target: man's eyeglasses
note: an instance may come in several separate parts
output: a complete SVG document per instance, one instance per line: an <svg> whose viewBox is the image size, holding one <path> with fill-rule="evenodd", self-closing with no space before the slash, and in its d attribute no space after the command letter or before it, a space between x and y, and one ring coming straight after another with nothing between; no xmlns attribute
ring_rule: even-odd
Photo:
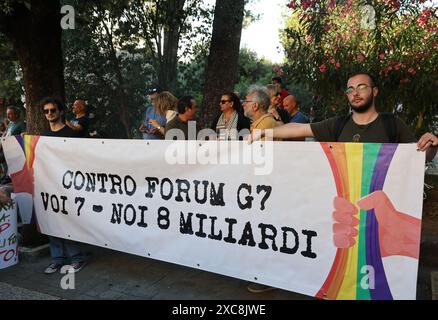
<svg viewBox="0 0 438 320"><path fill-rule="evenodd" d="M45 109L43 110L44 114L55 113L57 113L58 109L54 108L50 109Z"/></svg>
<svg viewBox="0 0 438 320"><path fill-rule="evenodd" d="M350 94L354 92L356 89L359 92L361 92L367 89L368 88L372 88L372 86L365 84L360 84L355 87L357 88L352 87L352 86L347 88L345 91L346 94Z"/></svg>
<svg viewBox="0 0 438 320"><path fill-rule="evenodd" d="M224 104L228 102L231 102L231 100L222 100L221 99L220 104Z"/></svg>

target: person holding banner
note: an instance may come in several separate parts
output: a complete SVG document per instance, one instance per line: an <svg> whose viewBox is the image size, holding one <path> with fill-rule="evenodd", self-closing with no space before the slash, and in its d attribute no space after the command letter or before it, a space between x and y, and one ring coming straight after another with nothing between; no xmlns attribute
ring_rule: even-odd
<svg viewBox="0 0 438 320"><path fill-rule="evenodd" d="M70 260L71 266L69 272L74 273L80 271L86 263L86 255L81 250L78 243L65 239L49 236L49 240L51 255L51 261L44 271L45 274L51 274L55 273ZM73 130L62 121L62 116L64 112L64 107L61 101L57 99L48 97L42 100L40 104L47 121L49 122L50 128L43 133L42 136L65 137L76 137L77 135Z"/></svg>
<svg viewBox="0 0 438 320"><path fill-rule="evenodd" d="M345 117L331 118L317 123L305 124L290 123L271 130L269 136L273 138L296 138L313 137L320 142L393 143L415 143L416 139L405 123L391 114L381 114L376 111L375 100L378 94L378 90L375 79L367 73L356 73L349 77L345 93L352 110L352 114ZM419 259L419 253L421 226L421 220L404 213L397 211L389 198L384 191L378 190L362 198L356 203L359 208L365 211L374 210L379 228L380 250L382 258L390 256L404 256ZM349 248L355 246L358 233L359 220L354 217L358 214L358 209L347 199L338 196L334 198L333 227L333 243L338 248ZM433 133L425 133L417 142L417 149L426 153L426 160L430 161L435 157L438 147L438 139ZM249 143L265 138L266 130L253 131L248 139ZM253 292L263 292L273 289L259 284L257 290L249 290Z"/></svg>
<svg viewBox="0 0 438 320"><path fill-rule="evenodd" d="M344 117L332 118L319 122L308 124L303 124L289 123L272 130L273 138L300 138L311 137L321 142L345 142L378 143L412 143L416 141L415 137L404 122L400 119L395 117L391 114L378 113L375 104L375 100L379 91L374 78L368 73L360 72L349 77L345 93L352 110L351 115ZM426 151L426 157L427 161L432 161L438 151L438 138L432 133L426 133L417 141L418 151ZM265 138L265 130L260 130L249 135L249 142Z"/></svg>

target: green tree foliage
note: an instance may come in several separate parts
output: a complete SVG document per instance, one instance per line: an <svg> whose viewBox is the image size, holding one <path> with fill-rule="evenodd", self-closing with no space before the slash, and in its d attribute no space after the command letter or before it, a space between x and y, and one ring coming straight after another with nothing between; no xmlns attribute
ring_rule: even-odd
<svg viewBox="0 0 438 320"><path fill-rule="evenodd" d="M91 2L78 1L74 3L70 2L76 10L76 29L64 31L64 52L67 101L71 104L76 99L80 98L86 100L91 107L91 112L94 117L93 128L94 134L100 137L111 138L118 138L139 136L137 130L147 103L147 84L152 82L154 74L150 56L143 50L138 48L138 44L131 36L128 30L120 26L119 22L127 9L123 1L105 1L104 5Z"/></svg>
<svg viewBox="0 0 438 320"><path fill-rule="evenodd" d="M239 72L238 74L239 80L234 90L244 95L247 93L249 86L256 84L257 85L265 85L270 84L273 76L273 71L274 65L269 61L263 58L259 58L255 52L247 48L243 48L240 52L239 63Z"/></svg>
<svg viewBox="0 0 438 320"><path fill-rule="evenodd" d="M67 96L70 103L80 96L92 105L95 118L95 127L98 136L115 138L128 137L140 137L138 129L147 105L147 87L152 84L162 84L161 89L171 89L177 96L185 91L169 83L173 81L169 75L177 77L177 69L173 70L173 63L178 60L179 54L195 57L195 62L202 53L197 50L209 40L206 24L209 18L209 9L201 6L202 0L178 1L174 0L164 1L136 0L132 1L118 0L99 2L69 1L65 0L64 4L71 4L76 10L76 29L64 31L64 48ZM192 84L190 78L196 75L186 73L190 80L181 82ZM183 12L177 10L184 3ZM183 62L181 69L186 69Z"/></svg>
<svg viewBox="0 0 438 320"><path fill-rule="evenodd" d="M8 39L0 33L0 104L1 113L0 118L4 117L4 109L8 104L20 105L23 92L22 75L18 59Z"/></svg>
<svg viewBox="0 0 438 320"><path fill-rule="evenodd" d="M344 112L348 109L343 92L348 75L358 71L367 71L378 77L380 90L377 105L380 111L395 111L420 133L431 128L438 110L438 78L437 65L438 61L437 12L435 7L425 7L423 0L401 0L345 1L326 0L322 1L303 0L290 2L288 6L293 13L282 36L288 62L285 68L286 73L293 74L296 81L314 90L318 100L325 106L325 114Z"/></svg>
<svg viewBox="0 0 438 320"><path fill-rule="evenodd" d="M157 75L158 83L163 90L177 91L177 76L178 68L177 66L179 58L194 54L194 43L204 43L209 36L209 34L212 17L212 9L204 5L204 0L132 0L129 4L129 10L125 11L123 26L137 39L138 43L142 43L147 51L152 53L152 62Z"/></svg>

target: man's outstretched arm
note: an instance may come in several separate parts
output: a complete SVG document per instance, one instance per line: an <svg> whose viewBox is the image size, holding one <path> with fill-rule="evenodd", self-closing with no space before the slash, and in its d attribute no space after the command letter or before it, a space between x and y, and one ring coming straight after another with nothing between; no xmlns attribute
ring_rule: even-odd
<svg viewBox="0 0 438 320"><path fill-rule="evenodd" d="M263 139L265 137L275 139L286 139L299 138L314 137L310 124L289 123L272 129L254 130L252 134L248 138L249 143L259 140Z"/></svg>

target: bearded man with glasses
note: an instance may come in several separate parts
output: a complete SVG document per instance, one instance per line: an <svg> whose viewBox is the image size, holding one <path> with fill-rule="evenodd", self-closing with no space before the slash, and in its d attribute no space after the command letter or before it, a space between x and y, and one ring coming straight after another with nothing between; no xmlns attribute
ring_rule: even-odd
<svg viewBox="0 0 438 320"><path fill-rule="evenodd" d="M332 118L319 122L308 124L300 124L290 123L273 130L273 138L279 138L288 139L293 138L314 137L317 141L324 142L349 142L372 143L411 143L416 142L416 138L412 132L403 121L392 114L378 113L375 104L375 100L379 92L375 79L369 73L361 72L350 76L347 83L347 88L345 94L352 111L350 115L342 117ZM418 151L426 151L426 157L427 161L431 161L436 155L438 147L438 138L431 132L423 134L417 142ZM249 141L259 140L265 136L265 132L263 130L249 137Z"/></svg>
<svg viewBox="0 0 438 320"><path fill-rule="evenodd" d="M317 123L305 124L290 123L274 129L268 134L274 138L289 138L312 137L321 142L350 142L373 143L411 143L416 141L415 137L404 122L391 114L378 113L374 102L379 92L374 78L367 73L355 73L349 77L345 93L352 111L350 115L342 117L328 119ZM382 191L372 193L365 198L361 199L361 208L367 210L374 209L378 223L378 227L384 230L391 230L395 228L404 228L402 242L399 234L392 234L388 233L380 240L380 249L383 257L395 255L408 256L418 259L419 253L419 242L421 231L421 220L397 211L386 193ZM347 199L336 197L334 201L335 209L333 231L333 241L335 246L339 248L347 248L354 245L357 222L345 222L344 217L353 206ZM438 147L438 139L433 133L425 133L417 142L417 149L426 153L426 160L430 161L435 157ZM250 135L249 142L262 139L265 135L265 130ZM274 289L268 286L259 285L255 288L247 288L252 292L262 292Z"/></svg>

